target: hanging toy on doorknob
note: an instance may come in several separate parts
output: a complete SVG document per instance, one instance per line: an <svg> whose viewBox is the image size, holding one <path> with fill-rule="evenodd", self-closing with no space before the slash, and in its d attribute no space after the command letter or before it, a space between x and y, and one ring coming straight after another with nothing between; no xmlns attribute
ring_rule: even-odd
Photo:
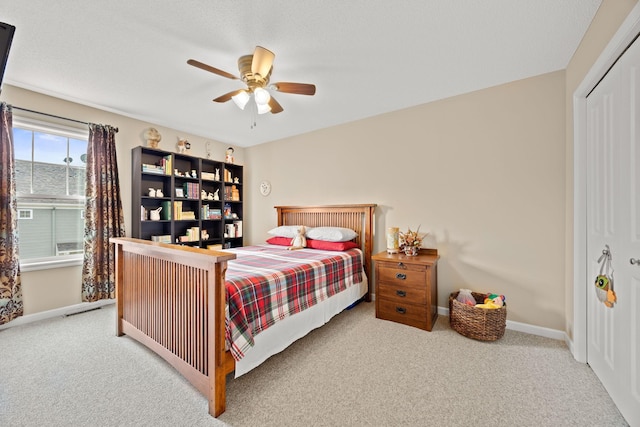
<svg viewBox="0 0 640 427"><path fill-rule="evenodd" d="M617 299L616 295L613 289L613 269L611 266L611 253L608 245L604 245L607 247L603 250L602 254L598 260L600 264L600 271L595 281L596 291L597 298L607 307L612 308Z"/></svg>

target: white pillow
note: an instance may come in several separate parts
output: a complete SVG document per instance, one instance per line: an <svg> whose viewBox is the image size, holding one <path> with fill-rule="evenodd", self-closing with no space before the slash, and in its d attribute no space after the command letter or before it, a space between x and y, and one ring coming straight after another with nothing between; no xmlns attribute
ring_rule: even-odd
<svg viewBox="0 0 640 427"><path fill-rule="evenodd" d="M301 226L299 225L294 225L292 226L280 226L272 229L267 232L270 235L280 237L294 238L298 235L298 231ZM308 227L304 227L306 228L306 235L312 229Z"/></svg>
<svg viewBox="0 0 640 427"><path fill-rule="evenodd" d="M306 233L306 237L311 239L328 241L335 242L344 242L352 240L357 237L357 233L353 230L348 228L336 227L316 227L312 229L308 229Z"/></svg>

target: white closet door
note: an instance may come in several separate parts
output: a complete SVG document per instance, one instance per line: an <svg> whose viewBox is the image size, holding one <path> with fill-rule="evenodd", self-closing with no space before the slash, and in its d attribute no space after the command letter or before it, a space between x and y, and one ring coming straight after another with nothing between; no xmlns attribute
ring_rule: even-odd
<svg viewBox="0 0 640 427"><path fill-rule="evenodd" d="M589 267L587 289L587 361L599 378L630 425L640 425L640 312L640 266L634 260L640 260L640 144L640 42L636 42L626 52L587 98L588 121L587 156L588 173L587 194L587 257ZM601 268L597 262L607 246L610 250L613 270L613 288L617 296L617 301L611 309L597 298L594 281Z"/></svg>

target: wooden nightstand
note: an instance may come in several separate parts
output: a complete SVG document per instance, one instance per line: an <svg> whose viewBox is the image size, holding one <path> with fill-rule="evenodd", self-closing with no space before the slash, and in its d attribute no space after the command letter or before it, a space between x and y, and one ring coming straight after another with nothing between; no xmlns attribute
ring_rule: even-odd
<svg viewBox="0 0 640 427"><path fill-rule="evenodd" d="M418 256L407 256L402 253L398 254L389 254L385 251L372 256L375 263L375 292L376 318L394 321L426 330L430 332L438 316L437 309L437 261L439 257L436 249L421 249Z"/></svg>

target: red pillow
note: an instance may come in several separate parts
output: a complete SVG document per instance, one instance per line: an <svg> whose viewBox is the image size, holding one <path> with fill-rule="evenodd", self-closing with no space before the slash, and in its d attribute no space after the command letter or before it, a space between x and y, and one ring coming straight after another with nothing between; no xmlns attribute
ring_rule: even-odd
<svg viewBox="0 0 640 427"><path fill-rule="evenodd" d="M307 239L307 247L313 249L336 251L345 251L349 249L355 248L359 248L359 245L352 241L340 242L333 242L321 240ZM273 245L290 246L292 239L285 237L272 237L268 239L267 238L266 242Z"/></svg>
<svg viewBox="0 0 640 427"><path fill-rule="evenodd" d="M275 236L266 240L267 243L275 245L288 246L290 246L293 239L291 238L279 236Z"/></svg>
<svg viewBox="0 0 640 427"><path fill-rule="evenodd" d="M359 245L352 241L338 242L327 241L323 240L307 239L307 247L314 249L326 250L335 251L345 251L354 248L359 248Z"/></svg>

